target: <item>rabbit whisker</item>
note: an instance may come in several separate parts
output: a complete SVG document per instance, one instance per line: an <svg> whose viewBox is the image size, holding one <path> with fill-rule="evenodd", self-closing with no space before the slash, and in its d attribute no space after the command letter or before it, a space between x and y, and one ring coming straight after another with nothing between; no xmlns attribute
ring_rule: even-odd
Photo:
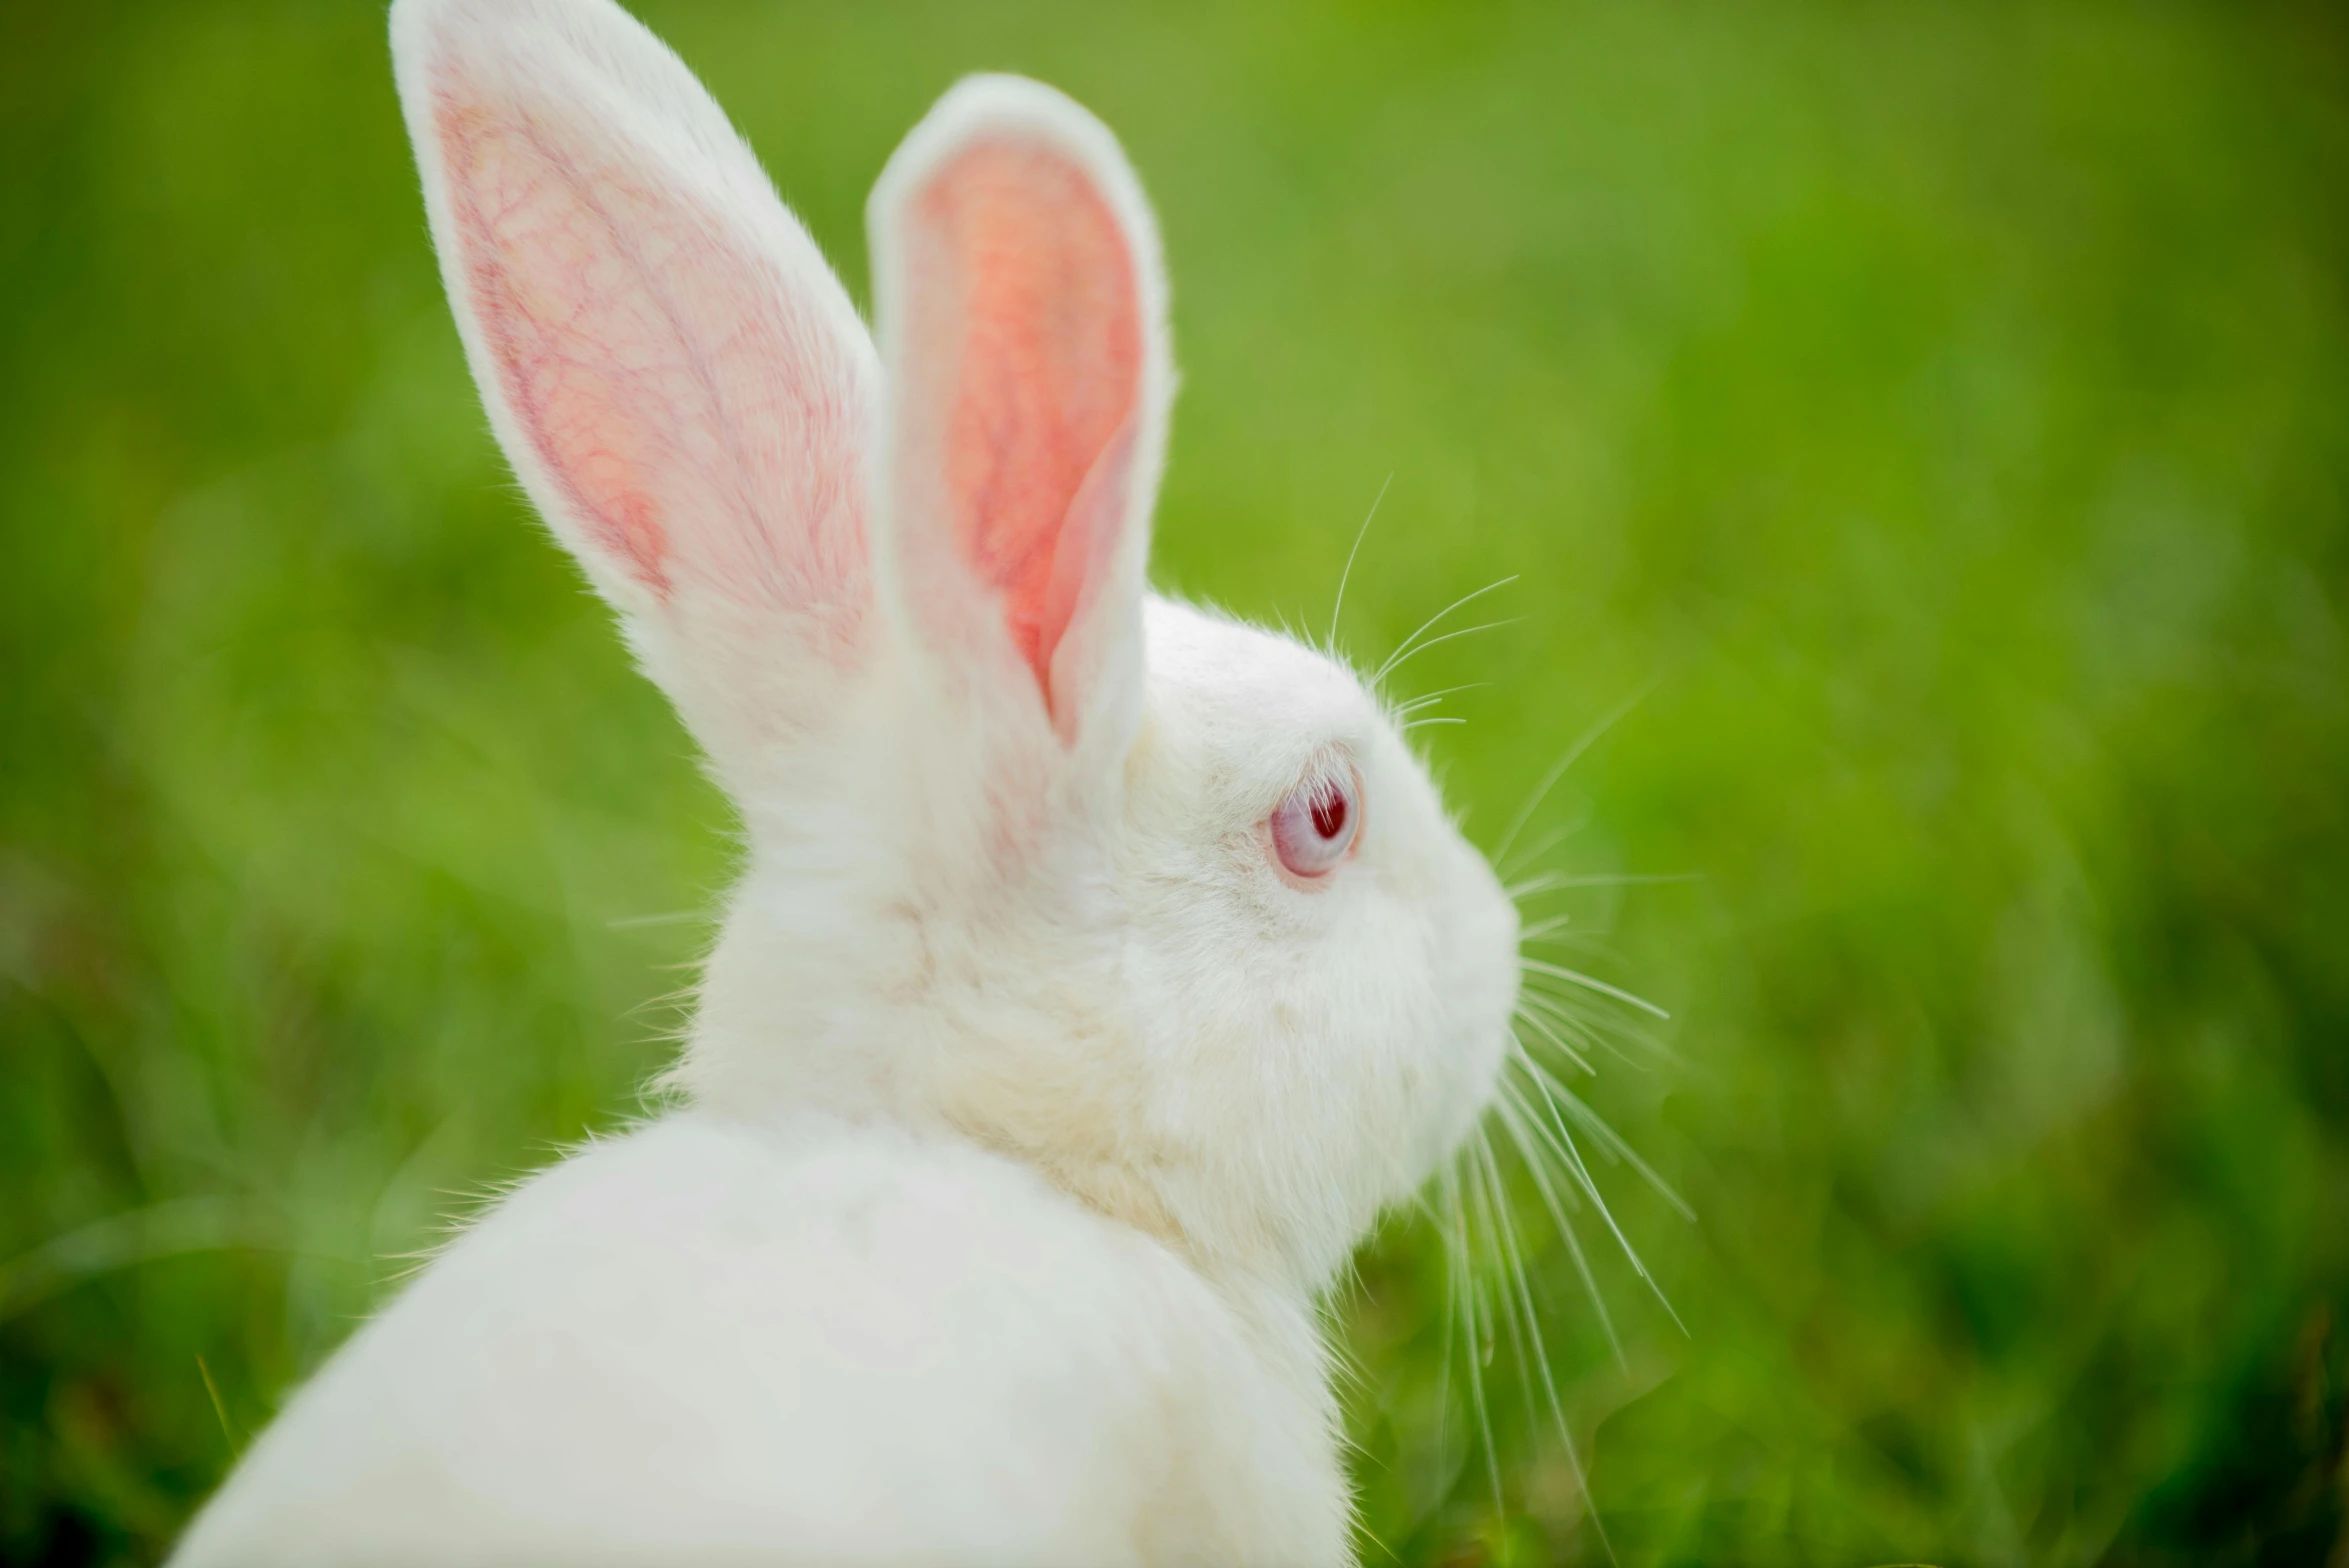
<svg viewBox="0 0 2349 1568"><path fill-rule="evenodd" d="M1396 718L1405 717L1424 708L1438 703L1445 698L1465 691L1487 687L1493 683L1480 681L1464 683L1423 694L1395 706L1393 711Z"/></svg>
<svg viewBox="0 0 2349 1568"><path fill-rule="evenodd" d="M1513 898L1544 892L1567 889L1624 887L1704 881L1706 875L1701 872L1681 873L1617 873L1572 875L1559 873L1541 873L1508 886Z"/></svg>
<svg viewBox="0 0 2349 1568"><path fill-rule="evenodd" d="M1541 1336L1531 1285L1502 1187L1498 1165L1488 1142L1480 1138L1478 1147L1493 1202L1502 1218L1501 1237L1507 1258L1509 1279L1514 1283L1514 1304L1523 1323L1523 1339L1517 1342L1521 1360L1530 1360L1537 1370L1552 1420L1576 1480L1580 1502L1611 1563L1619 1561L1607 1536L1557 1392L1544 1341ZM1530 1385L1525 1391L1529 1426L1538 1425Z"/></svg>
<svg viewBox="0 0 2349 1568"><path fill-rule="evenodd" d="M1618 1224L1580 1153L1567 1122L1568 1115L1561 1103L1574 1105L1585 1117L1597 1118L1570 1090L1554 1083L1546 1073L1536 1072L1527 1075L1548 1111L1546 1115L1533 1118L1532 1125L1559 1158L1577 1186L1591 1202L1628 1261L1674 1323L1686 1335L1686 1327L1635 1248Z"/></svg>
<svg viewBox="0 0 2349 1568"><path fill-rule="evenodd" d="M1514 1016L1534 1030L1585 1074L1595 1073L1595 1069L1586 1055L1563 1039L1547 1020L1522 1006L1522 997L1521 1006Z"/></svg>
<svg viewBox="0 0 2349 1568"><path fill-rule="evenodd" d="M1496 1515L1505 1517L1507 1512L1498 1461L1498 1453L1485 1392L1483 1374L1493 1355L1495 1341L1479 1274L1471 1267L1468 1273L1472 1339L1469 1370L1471 1398L1482 1441ZM1487 1232L1494 1228L1479 1187L1471 1183L1468 1190L1470 1215L1484 1214ZM1472 1150L1463 1148L1464 1162Z"/></svg>
<svg viewBox="0 0 2349 1568"><path fill-rule="evenodd" d="M1521 863L1528 865L1538 864L1545 856L1587 825L1590 813L1583 811L1569 821L1547 831L1539 838L1518 849L1511 857L1512 864Z"/></svg>
<svg viewBox="0 0 2349 1568"><path fill-rule="evenodd" d="M666 912L614 918L605 922L606 929L617 931L641 929L688 924L715 924L717 916L710 909L686 909Z"/></svg>
<svg viewBox="0 0 2349 1568"><path fill-rule="evenodd" d="M1564 929L1572 923L1562 915L1548 919L1520 934L1520 944L1539 945L1592 953L1603 952L1596 938L1606 934L1611 928L1601 927L1580 931Z"/></svg>
<svg viewBox="0 0 2349 1568"><path fill-rule="evenodd" d="M1567 1248L1586 1296L1590 1300L1618 1364L1628 1371L1628 1362L1599 1284L1568 1210L1581 1207L1581 1198L1571 1191L1561 1194L1552 1181L1545 1152L1529 1128L1532 1114L1516 1084L1503 1078L1502 1097L1494 1107L1532 1176L1553 1224Z"/></svg>
<svg viewBox="0 0 2349 1568"><path fill-rule="evenodd" d="M1598 1144L1611 1161L1619 1161L1632 1169L1672 1208L1686 1221L1694 1224L1696 1216L1692 1206L1601 1117L1584 1102L1556 1082L1538 1062L1527 1059L1521 1063L1528 1073L1545 1078L1563 1095L1564 1109Z"/></svg>
<svg viewBox="0 0 2349 1568"><path fill-rule="evenodd" d="M1373 682L1437 645L1482 631L1519 623L1526 617L1517 616L1498 619L1462 628L1430 638L1399 653L1373 678Z"/></svg>
<svg viewBox="0 0 2349 1568"><path fill-rule="evenodd" d="M1589 993L1566 988L1537 976L1529 976L1520 988L1519 999L1568 1032L1581 1045L1603 1050L1643 1070L1646 1064L1620 1048L1619 1041L1656 1050L1637 1014L1628 1016L1601 1001L1596 1003Z"/></svg>
<svg viewBox="0 0 2349 1568"><path fill-rule="evenodd" d="M1603 1045L1607 1031L1628 1032L1637 1027L1611 1012L1602 1004L1595 1004L1589 994L1564 988L1537 976L1526 976L1518 998L1568 1030L1582 1043L1594 1046Z"/></svg>
<svg viewBox="0 0 2349 1568"><path fill-rule="evenodd" d="M1460 1257L1463 1226L1454 1167L1449 1162L1439 1168L1437 1185L1443 1199L1444 1213L1435 1230L1442 1243L1445 1262L1445 1285L1440 1336L1441 1351L1437 1387L1436 1410L1437 1426L1435 1447L1438 1470L1443 1469L1449 1409L1451 1371L1460 1285L1464 1271Z"/></svg>
<svg viewBox="0 0 2349 1568"><path fill-rule="evenodd" d="M1460 597L1437 612L1406 637L1370 677L1368 684L1375 688L1413 650L1419 638L1455 611L1481 597L1517 581L1519 575L1511 574Z"/></svg>
<svg viewBox="0 0 2349 1568"><path fill-rule="evenodd" d="M1579 971L1538 959L1520 956L1520 964L1523 969L1572 984L1612 998L1661 1020L1670 1020L1669 1012L1644 998Z"/></svg>
<svg viewBox="0 0 2349 1568"><path fill-rule="evenodd" d="M1653 1057L1669 1055L1635 1024L1588 1005L1585 997L1528 984L1520 990L1520 1001L1536 1011L1582 1046L1592 1051L1603 1051L1634 1071L1650 1072L1652 1063L1626 1048L1626 1042ZM1577 1058L1577 1065L1590 1072L1589 1065Z"/></svg>
<svg viewBox="0 0 2349 1568"><path fill-rule="evenodd" d="M1509 851L1537 808L1577 759L1617 722L1655 689L1657 678L1652 679L1606 713L1574 742L1542 778L1519 811L1493 857L1496 864L1506 864Z"/></svg>
<svg viewBox="0 0 2349 1568"><path fill-rule="evenodd" d="M1516 1249L1513 1213L1499 1180L1487 1127L1482 1127L1470 1147L1470 1175L1483 1189L1497 1268L1496 1293L1502 1330L1508 1338L1512 1360L1519 1369L1519 1393L1524 1402L1528 1430L1539 1424L1530 1380L1523 1375L1528 1359L1528 1344L1521 1331L1518 1310L1525 1288L1521 1259Z"/></svg>
<svg viewBox="0 0 2349 1568"><path fill-rule="evenodd" d="M1332 658L1337 658L1337 630L1351 571L1368 530L1376 516L1394 476L1392 470L1380 487L1355 537L1346 559L1333 603L1326 646Z"/></svg>

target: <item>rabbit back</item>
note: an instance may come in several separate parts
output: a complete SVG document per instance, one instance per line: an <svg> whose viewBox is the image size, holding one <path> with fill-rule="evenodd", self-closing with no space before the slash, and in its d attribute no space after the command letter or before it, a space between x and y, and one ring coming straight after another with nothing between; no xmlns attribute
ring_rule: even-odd
<svg viewBox="0 0 2349 1568"><path fill-rule="evenodd" d="M1331 1412L1312 1323L1296 1308L1215 1291L1156 1241L1095 1214L1016 1164L956 1140L814 1118L778 1132L683 1112L577 1153L502 1200L342 1350L271 1427L185 1541L180 1568L217 1564L922 1562L1332 1562L1346 1559L1347 1499L1330 1447Z"/></svg>

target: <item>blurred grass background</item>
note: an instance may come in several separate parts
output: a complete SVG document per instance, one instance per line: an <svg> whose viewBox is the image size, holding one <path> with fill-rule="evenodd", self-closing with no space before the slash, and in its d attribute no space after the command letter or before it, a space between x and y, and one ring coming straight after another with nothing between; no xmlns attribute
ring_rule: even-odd
<svg viewBox="0 0 2349 1568"><path fill-rule="evenodd" d="M1393 476L1349 588L1344 638L1372 658L1452 597L1510 572L1502 626L1415 660L1405 691L1487 680L1423 735L1487 843L1574 734L1655 680L1545 811L1567 872L1701 873L1701 880L1574 895L1600 971L1671 1006L1670 1063L1608 1063L1587 1094L1691 1199L1695 1225L1607 1171L1622 1222L1688 1324L1682 1336L1616 1257L1599 1265L1626 1347L1614 1360L1556 1242L1528 1224L1553 1368L1622 1563L2342 1563L2349 1351L2349 31L2337 6L1592 3L816 5L643 0L639 12L705 76L862 297L861 198L896 138L965 69L1028 70L1076 92L1124 136L1164 216L1185 382L1156 558L1165 585L1318 626L1369 500ZM83 0L0 11L0 1560L51 1565L153 1561L235 1452L461 1199L631 1108L728 861L727 813L564 561L527 519L485 434L432 268L374 0ZM1336 1310L1367 1378L1349 1394L1371 1562L1604 1561L1504 1347L1490 1374L1504 1512L1454 1403L1439 1443L1436 1249L1424 1226L1395 1225Z"/></svg>

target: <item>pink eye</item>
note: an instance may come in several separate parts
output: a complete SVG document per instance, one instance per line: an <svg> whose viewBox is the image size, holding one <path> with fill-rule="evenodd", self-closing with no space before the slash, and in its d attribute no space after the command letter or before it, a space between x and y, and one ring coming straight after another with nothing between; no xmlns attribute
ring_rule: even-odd
<svg viewBox="0 0 2349 1568"><path fill-rule="evenodd" d="M1298 878L1317 879L1327 875L1344 857L1355 839L1360 817L1358 785L1351 769L1320 770L1297 788L1275 810L1269 821L1273 849L1282 867Z"/></svg>

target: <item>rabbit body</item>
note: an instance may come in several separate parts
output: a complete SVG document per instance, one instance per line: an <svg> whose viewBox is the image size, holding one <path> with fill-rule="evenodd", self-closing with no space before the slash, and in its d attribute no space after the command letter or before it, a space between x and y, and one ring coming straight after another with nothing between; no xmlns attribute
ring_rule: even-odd
<svg viewBox="0 0 2349 1568"><path fill-rule="evenodd" d="M1020 1164L956 1139L818 1116L760 1129L689 1111L593 1146L534 1178L499 1204L343 1350L266 1434L176 1559L188 1568L347 1564L901 1563L1053 1564L1335 1562L1346 1556L1346 1493L1333 1461L1319 1347L1310 1315L1272 1292L1244 1302L1211 1288L1167 1247L1072 1200Z"/></svg>
<svg viewBox="0 0 2349 1568"><path fill-rule="evenodd" d="M1174 386L1155 224L1116 141L1076 104L1031 81L977 77L953 89L889 162L871 201L874 333L692 74L610 0L395 0L392 51L444 278L491 425L546 522L611 606L640 665L669 695L740 813L745 855L669 1086L683 1108L574 1155L494 1204L346 1345L258 1442L182 1544L181 1565L1349 1562L1350 1516L1316 1303L1370 1225L1450 1156L1492 1097L1518 984L1516 912L1377 695L1327 653L1145 591L1149 523Z"/></svg>

